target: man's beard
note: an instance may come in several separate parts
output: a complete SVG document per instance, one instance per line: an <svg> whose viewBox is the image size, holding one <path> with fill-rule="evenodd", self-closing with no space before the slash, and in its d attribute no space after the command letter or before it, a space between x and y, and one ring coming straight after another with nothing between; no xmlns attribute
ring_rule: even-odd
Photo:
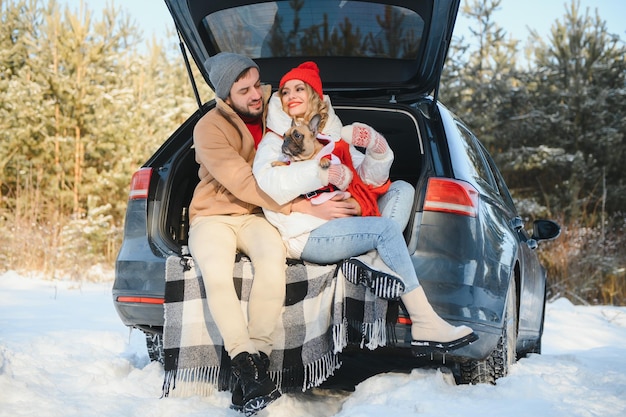
<svg viewBox="0 0 626 417"><path fill-rule="evenodd" d="M262 116L264 109L262 105L261 108L257 111L253 111L255 112L250 111L248 106L244 107L242 107L238 106L233 103L232 103L231 107L240 115L246 118L254 118Z"/></svg>

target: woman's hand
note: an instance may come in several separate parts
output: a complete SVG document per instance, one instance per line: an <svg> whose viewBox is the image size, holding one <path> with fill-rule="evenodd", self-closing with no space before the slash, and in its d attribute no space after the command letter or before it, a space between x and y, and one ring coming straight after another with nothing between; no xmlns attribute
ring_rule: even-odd
<svg viewBox="0 0 626 417"><path fill-rule="evenodd" d="M339 164L334 164L327 168L326 170L328 178L328 183L334 185L340 190L345 191L351 183L353 178L353 174L351 170L345 165L343 163Z"/></svg>
<svg viewBox="0 0 626 417"><path fill-rule="evenodd" d="M300 197L295 200L292 205L292 211L305 213L327 220L346 217L357 216L361 212L359 204L353 199L344 199L342 195L338 195L320 205L314 205L307 199Z"/></svg>

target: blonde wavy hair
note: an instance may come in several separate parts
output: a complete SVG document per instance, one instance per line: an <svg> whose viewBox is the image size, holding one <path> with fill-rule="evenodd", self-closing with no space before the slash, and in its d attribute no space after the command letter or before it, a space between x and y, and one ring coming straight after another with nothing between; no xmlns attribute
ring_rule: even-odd
<svg viewBox="0 0 626 417"><path fill-rule="evenodd" d="M319 126L319 131L322 132L328 117L328 105L310 85L305 82L304 85L309 97L305 114L301 117L294 117L296 124L300 124L304 123L308 124L312 117L317 114L321 115L321 120ZM283 103L282 107L284 112L288 114L288 109ZM282 97L282 89L278 92Z"/></svg>

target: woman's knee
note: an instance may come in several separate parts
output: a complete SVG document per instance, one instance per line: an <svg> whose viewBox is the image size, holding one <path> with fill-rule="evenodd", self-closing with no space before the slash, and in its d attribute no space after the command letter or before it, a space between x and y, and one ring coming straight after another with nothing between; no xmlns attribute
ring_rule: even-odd
<svg viewBox="0 0 626 417"><path fill-rule="evenodd" d="M390 189L394 189L404 194L410 193L408 194L414 194L415 190L415 188L409 183L403 180L396 180L395 182L394 180L390 186Z"/></svg>
<svg viewBox="0 0 626 417"><path fill-rule="evenodd" d="M390 218L381 217L381 219L384 219L385 231L387 235L393 236L402 235L402 230L399 225L396 221Z"/></svg>

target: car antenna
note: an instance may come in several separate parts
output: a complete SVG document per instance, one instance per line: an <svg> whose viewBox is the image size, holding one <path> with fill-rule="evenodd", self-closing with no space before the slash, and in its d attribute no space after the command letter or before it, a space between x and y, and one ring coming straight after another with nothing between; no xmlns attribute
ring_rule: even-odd
<svg viewBox="0 0 626 417"><path fill-rule="evenodd" d="M193 75L192 71L186 50L181 36L180 31L177 30L179 40L179 44L191 84L200 112L203 113L203 109L201 100L195 79Z"/></svg>

